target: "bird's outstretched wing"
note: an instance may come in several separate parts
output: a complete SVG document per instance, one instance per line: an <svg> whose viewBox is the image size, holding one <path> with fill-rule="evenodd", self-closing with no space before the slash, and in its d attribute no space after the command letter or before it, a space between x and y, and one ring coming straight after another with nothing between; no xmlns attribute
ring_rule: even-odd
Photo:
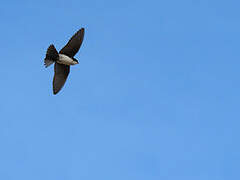
<svg viewBox="0 0 240 180"><path fill-rule="evenodd" d="M56 94L61 90L65 83L67 78L70 71L70 66L57 63L56 62L54 66L54 70L55 74L54 72L53 85L53 93Z"/></svg>
<svg viewBox="0 0 240 180"><path fill-rule="evenodd" d="M77 32L75 33L65 46L61 49L59 53L62 54L64 54L70 57L74 57L77 52L78 52L83 41L84 35L84 28L82 28Z"/></svg>

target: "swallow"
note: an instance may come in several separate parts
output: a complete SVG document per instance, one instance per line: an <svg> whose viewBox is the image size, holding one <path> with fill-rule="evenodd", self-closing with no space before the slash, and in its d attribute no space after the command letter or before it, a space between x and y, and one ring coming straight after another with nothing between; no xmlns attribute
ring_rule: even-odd
<svg viewBox="0 0 240 180"><path fill-rule="evenodd" d="M47 50L45 59L44 60L44 64L46 68L50 66L51 64L55 63L54 66L53 90L53 92L54 96L55 95L61 90L65 83L69 74L70 70L70 66L74 65L79 64L78 60L74 58L81 46L84 38L84 28L82 28L76 32L71 38L65 46L58 52L52 43Z"/></svg>

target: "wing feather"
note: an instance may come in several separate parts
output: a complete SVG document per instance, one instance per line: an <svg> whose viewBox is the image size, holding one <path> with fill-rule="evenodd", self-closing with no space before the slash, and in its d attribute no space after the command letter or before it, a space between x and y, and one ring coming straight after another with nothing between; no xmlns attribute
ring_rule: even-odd
<svg viewBox="0 0 240 180"><path fill-rule="evenodd" d="M59 53L62 54L64 54L72 58L73 57L74 57L79 50L83 41L84 35L84 28L81 28L80 30L75 33L65 46L61 49Z"/></svg>
<svg viewBox="0 0 240 180"><path fill-rule="evenodd" d="M70 66L62 64L57 63L56 62L54 66L54 70L55 74L54 72L53 85L53 93L56 94L61 90L65 83L67 79L68 75L70 71Z"/></svg>

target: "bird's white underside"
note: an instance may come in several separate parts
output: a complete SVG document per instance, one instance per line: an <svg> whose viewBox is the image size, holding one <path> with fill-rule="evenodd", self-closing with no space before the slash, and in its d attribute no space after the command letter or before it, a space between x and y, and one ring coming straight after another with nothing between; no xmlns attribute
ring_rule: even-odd
<svg viewBox="0 0 240 180"><path fill-rule="evenodd" d="M72 65L79 64L71 58L63 54L59 54L59 60L57 61L59 64Z"/></svg>

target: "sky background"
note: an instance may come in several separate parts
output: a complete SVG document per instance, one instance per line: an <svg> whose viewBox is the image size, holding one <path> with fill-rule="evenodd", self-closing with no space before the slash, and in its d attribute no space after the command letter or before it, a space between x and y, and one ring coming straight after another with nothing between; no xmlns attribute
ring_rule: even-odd
<svg viewBox="0 0 240 180"><path fill-rule="evenodd" d="M153 0L131 1L127 0L115 1L106 0L100 1L94 0L82 1L78 0L34 1L27 0L13 1L1 1L0 12L1 25L0 32L0 49L1 55L0 84L0 179L5 180L158 180L215 180L240 179L239 169L240 165L240 116L239 112L240 100L240 22L239 1L207 0L196 1L190 0L168 0L163 1ZM54 96L52 92L53 66L45 69L43 62L47 48L52 42L59 51L74 33L81 27L85 27L85 38L82 46L76 57L80 63L72 68L66 84L60 93Z"/></svg>

